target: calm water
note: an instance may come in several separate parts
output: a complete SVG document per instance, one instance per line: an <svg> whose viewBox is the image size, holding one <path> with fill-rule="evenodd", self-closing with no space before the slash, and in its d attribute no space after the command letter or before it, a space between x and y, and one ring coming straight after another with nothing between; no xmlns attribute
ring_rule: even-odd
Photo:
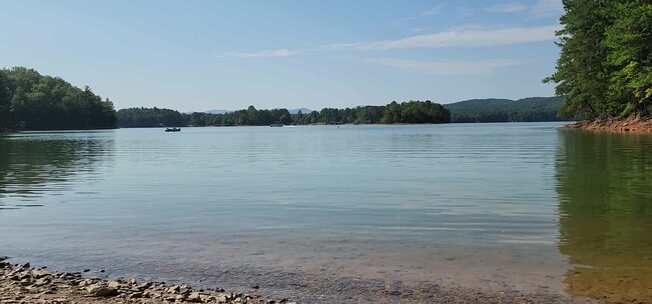
<svg viewBox="0 0 652 304"><path fill-rule="evenodd" d="M412 126L357 126L186 128L174 135L158 129L126 129L91 132L53 132L25 133L0 137L0 254L71 270L105 268L110 276L152 277L245 289L258 284L264 292L314 301L342 300L358 303L382 289L426 290L429 284L451 284L491 290L514 289L607 299L608 303L640 299L652 301L652 137L599 135L557 129L558 123L529 123L525 124L467 124ZM412 292L406 300L419 300L420 292Z"/></svg>

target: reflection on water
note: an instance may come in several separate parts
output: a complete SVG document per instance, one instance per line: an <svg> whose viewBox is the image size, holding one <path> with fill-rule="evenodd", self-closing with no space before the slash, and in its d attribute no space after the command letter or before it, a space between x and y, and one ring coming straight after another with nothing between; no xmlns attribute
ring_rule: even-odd
<svg viewBox="0 0 652 304"><path fill-rule="evenodd" d="M611 303L652 303L652 136L597 135L569 130L560 131L561 142L557 166L560 220L560 252L568 256L573 267L569 270L565 282L570 293L574 295L603 299Z"/></svg>
<svg viewBox="0 0 652 304"><path fill-rule="evenodd" d="M0 209L11 209L42 206L37 200L45 195L55 195L64 191L72 190L74 182L81 179L92 179L96 168L101 163L110 161L110 153L113 142L110 132L29 132L0 138Z"/></svg>

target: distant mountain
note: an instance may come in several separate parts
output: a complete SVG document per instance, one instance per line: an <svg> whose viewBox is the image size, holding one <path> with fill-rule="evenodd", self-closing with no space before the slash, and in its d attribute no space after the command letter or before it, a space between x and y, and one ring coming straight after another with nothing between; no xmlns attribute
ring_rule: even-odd
<svg viewBox="0 0 652 304"><path fill-rule="evenodd" d="M213 110L209 110L205 111L205 113L214 114L223 114L229 112L228 110L214 109Z"/></svg>
<svg viewBox="0 0 652 304"><path fill-rule="evenodd" d="M299 111L303 112L301 113L303 114L307 114L312 112L313 110L306 108L299 108L295 109L289 109L287 110L291 113L289 114L298 114Z"/></svg>
<svg viewBox="0 0 652 304"><path fill-rule="evenodd" d="M569 119L557 116L559 111L563 105L563 99L560 97L533 97L518 100L500 99L473 99L442 105L451 112L451 122L523 122L546 121L564 121Z"/></svg>

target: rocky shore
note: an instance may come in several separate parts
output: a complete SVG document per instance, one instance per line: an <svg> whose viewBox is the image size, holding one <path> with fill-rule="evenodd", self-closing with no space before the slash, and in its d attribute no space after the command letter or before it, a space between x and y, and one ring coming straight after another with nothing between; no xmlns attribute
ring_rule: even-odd
<svg viewBox="0 0 652 304"><path fill-rule="evenodd" d="M227 292L222 289L195 289L188 285L171 285L160 282L138 282L134 279L105 280L97 278L86 278L79 272L75 273L65 272L49 272L46 267L34 268L29 263L20 265L7 262L7 257L0 257L0 304L17 304L28 303L61 304L89 303L96 304L121 303L145 303L149 304L168 303L218 303L225 304L229 303L248 304L293 304L286 299L278 300L265 299L261 296Z"/></svg>
<svg viewBox="0 0 652 304"><path fill-rule="evenodd" d="M568 125L567 128L601 132L627 133L648 134L652 134L652 118L648 117L632 116L626 119L606 119L580 122Z"/></svg>
<svg viewBox="0 0 652 304"><path fill-rule="evenodd" d="M30 303L47 304L107 304L111 303L134 304L205 303L233 304L297 304L287 299L275 299L260 295L228 292L220 288L197 289L185 284L167 284L163 282L148 281L140 282L134 279L102 279L88 276L89 272L53 272L44 267L34 267L29 264L11 264L6 257L0 257L0 304L26 304ZM320 300L309 299L298 294L300 303L411 303L428 303L465 304L469 303L508 304L591 304L597 303L587 299L572 299L561 295L546 293L529 293L507 288L494 292L458 287L445 287L433 284L412 289L391 290L369 283L339 281L333 283L338 285L339 296L332 298L323 296L331 289L325 286L305 287L304 291L319 296Z"/></svg>

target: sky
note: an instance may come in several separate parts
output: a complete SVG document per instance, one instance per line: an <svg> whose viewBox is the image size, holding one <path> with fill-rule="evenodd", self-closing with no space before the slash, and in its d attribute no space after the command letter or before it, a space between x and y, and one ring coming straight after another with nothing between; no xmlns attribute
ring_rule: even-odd
<svg viewBox="0 0 652 304"><path fill-rule="evenodd" d="M113 101L117 109L137 106L174 108L185 112L218 109L234 110L253 105L257 108L299 108L348 107L362 105L381 105L392 101L427 100L445 103L474 98L518 98L554 95L554 87L541 81L552 73L560 50L554 44L554 33L559 27L562 0L510 0L388 1L367 0L345 1L280 0L188 1L70 1L0 0L0 67L22 66L36 69L43 74L61 77L79 87L88 85L97 94Z"/></svg>

